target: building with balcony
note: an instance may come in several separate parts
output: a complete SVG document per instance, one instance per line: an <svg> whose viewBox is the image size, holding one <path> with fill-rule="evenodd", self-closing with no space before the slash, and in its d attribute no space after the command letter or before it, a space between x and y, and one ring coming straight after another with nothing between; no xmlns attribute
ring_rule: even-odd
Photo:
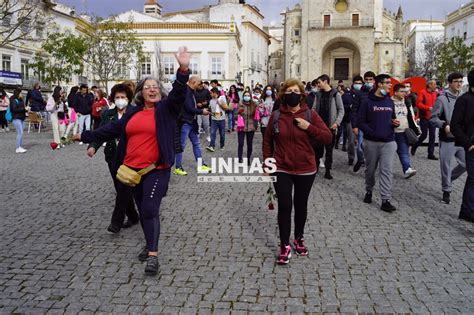
<svg viewBox="0 0 474 315"><path fill-rule="evenodd" d="M163 14L161 5L154 0L147 0L143 12L129 11L119 15L118 20L129 23L130 27L136 32L136 36L144 42L143 49L146 57L139 72L135 73L131 72L124 73L125 77L133 79L151 75L169 83L172 79L177 69L177 64L173 55L179 47L185 45L192 53L191 69L193 74L200 75L203 80L217 79L226 87L241 81L246 85L253 86L257 83L266 84L268 79L267 68L268 45L270 37L263 29L263 16L256 7L248 4L241 0L220 0L217 5L206 6L200 9L175 12Z"/></svg>
<svg viewBox="0 0 474 315"><path fill-rule="evenodd" d="M404 73L403 28L403 15L401 7L396 14L383 9L383 0L338 0L334 1L318 0L304 0L291 9L287 9L282 13L284 20L284 70L285 78L294 77L309 81L322 74L328 74L332 81L342 80L348 85L354 76L369 70L379 73L388 73L396 77L402 77Z"/></svg>

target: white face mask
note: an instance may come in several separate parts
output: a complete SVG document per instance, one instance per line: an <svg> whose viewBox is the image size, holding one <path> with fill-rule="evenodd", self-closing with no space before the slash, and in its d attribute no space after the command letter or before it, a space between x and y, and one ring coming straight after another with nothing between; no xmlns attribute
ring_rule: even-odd
<svg viewBox="0 0 474 315"><path fill-rule="evenodd" d="M126 99L117 99L116 101L115 99L115 104L118 109L124 109L128 104L128 100Z"/></svg>

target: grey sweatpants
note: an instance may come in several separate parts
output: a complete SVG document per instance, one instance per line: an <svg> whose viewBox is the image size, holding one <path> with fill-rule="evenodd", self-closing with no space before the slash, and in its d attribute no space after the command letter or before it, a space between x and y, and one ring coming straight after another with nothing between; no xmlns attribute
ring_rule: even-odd
<svg viewBox="0 0 474 315"><path fill-rule="evenodd" d="M439 151L440 157L440 163L442 182L442 192L452 192L452 181L456 179L462 175L466 170L465 155L465 151L463 147L455 146L455 142L448 142L440 141L440 147ZM457 166L453 168L452 165L452 161L455 156L457 162Z"/></svg>
<svg viewBox="0 0 474 315"><path fill-rule="evenodd" d="M388 142L376 142L364 139L363 146L366 166L365 175L366 192L372 193L375 183L375 173L378 166L379 166L379 181L381 198L384 201L390 200L392 196L392 189L393 173L392 171L394 158L396 154L397 146L396 141Z"/></svg>
<svg viewBox="0 0 474 315"><path fill-rule="evenodd" d="M347 149L348 157L350 160L354 160L355 158L355 143L354 134L353 134L351 122L350 121L346 123L343 123L340 128L346 128L347 140Z"/></svg>

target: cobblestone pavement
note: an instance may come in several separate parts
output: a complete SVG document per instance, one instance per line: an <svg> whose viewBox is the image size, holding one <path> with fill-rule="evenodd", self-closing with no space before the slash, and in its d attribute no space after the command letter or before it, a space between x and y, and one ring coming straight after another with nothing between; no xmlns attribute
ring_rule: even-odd
<svg viewBox="0 0 474 315"><path fill-rule="evenodd" d="M309 257L293 257L288 266L276 266L277 236L276 211L267 211L265 203L266 186L261 184L219 184L197 183L189 146L184 164L191 175L184 177L172 176L169 193L162 206L162 233L159 252L161 270L157 277L144 276L144 265L135 258L144 242L139 225L111 236L106 230L111 215L114 192L102 152L92 159L85 156L85 146L72 145L63 150L52 152L48 146L52 134L25 134L24 146L29 151L22 155L14 155L14 133L0 134L1 203L0 208L0 313L43 314L141 313L156 314L175 314L364 313L474 313L474 226L457 218L465 175L455 182L451 205L442 205L438 162L425 159L426 148L420 148L414 163L420 174L409 180L403 180L400 163L396 161L394 204L400 209L391 215L379 210L378 187L374 205L363 204L363 171L353 175L346 164L347 159L343 152L335 151L335 180L329 181L318 175L310 197L306 239L310 253ZM228 135L226 150L213 155L231 156L236 153L236 134ZM256 153L260 155L261 135L256 133Z"/></svg>

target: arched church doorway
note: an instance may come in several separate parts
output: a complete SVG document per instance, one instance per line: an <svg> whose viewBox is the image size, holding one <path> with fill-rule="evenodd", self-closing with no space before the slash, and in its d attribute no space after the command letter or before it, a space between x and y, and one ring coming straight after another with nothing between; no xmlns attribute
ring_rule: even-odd
<svg viewBox="0 0 474 315"><path fill-rule="evenodd" d="M323 50L323 73L327 74L331 77L331 82L336 82L342 80L346 86L350 85L354 76L360 74L360 66L361 60L360 51L355 43L350 38L339 37L331 40L326 44Z"/></svg>

